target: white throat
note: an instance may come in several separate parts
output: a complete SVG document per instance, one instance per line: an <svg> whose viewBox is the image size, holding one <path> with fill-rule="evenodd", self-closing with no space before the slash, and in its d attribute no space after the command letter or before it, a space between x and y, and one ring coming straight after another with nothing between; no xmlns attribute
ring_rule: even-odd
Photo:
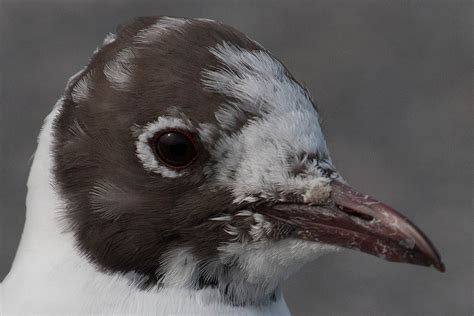
<svg viewBox="0 0 474 316"><path fill-rule="evenodd" d="M233 306L222 302L217 289L213 288L198 290L183 288L168 288L157 291L143 291L131 284L131 279L127 276L108 274L100 271L80 255L75 245L72 233L64 231L59 218L64 209L60 196L55 192L52 174L53 163L52 148L53 139L52 123L63 107L61 98L46 119L38 139L38 144L28 181L28 192L26 202L26 220L20 244L11 270L0 287L0 314L110 314L152 314L157 315L182 314L205 315L285 315L290 314L280 293L277 294L276 301L264 306L244 307Z"/></svg>

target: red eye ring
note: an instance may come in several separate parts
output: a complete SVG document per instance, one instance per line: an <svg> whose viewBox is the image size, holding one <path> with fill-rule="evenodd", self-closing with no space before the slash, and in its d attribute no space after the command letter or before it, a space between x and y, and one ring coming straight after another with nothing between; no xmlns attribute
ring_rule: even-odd
<svg viewBox="0 0 474 316"><path fill-rule="evenodd" d="M197 144L192 134L188 130L174 129L166 129L155 134L155 136L151 139L149 144L153 150L157 159L171 169L180 170L188 167L197 157Z"/></svg>

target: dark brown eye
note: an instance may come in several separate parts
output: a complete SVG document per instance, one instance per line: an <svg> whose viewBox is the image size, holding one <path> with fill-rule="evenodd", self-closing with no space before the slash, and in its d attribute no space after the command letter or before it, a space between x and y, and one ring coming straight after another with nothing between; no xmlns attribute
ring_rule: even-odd
<svg viewBox="0 0 474 316"><path fill-rule="evenodd" d="M179 131L168 131L161 133L155 138L154 143L156 154L161 161L171 167L178 168L185 168L196 158L197 154L195 146L190 135Z"/></svg>

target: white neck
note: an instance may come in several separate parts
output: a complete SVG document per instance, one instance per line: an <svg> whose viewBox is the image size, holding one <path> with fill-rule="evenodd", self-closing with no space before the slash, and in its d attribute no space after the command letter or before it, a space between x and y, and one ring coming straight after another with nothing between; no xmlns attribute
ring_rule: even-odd
<svg viewBox="0 0 474 316"><path fill-rule="evenodd" d="M61 110L63 100L59 100L51 113L46 119L38 140L38 144L28 182L26 222L20 244L11 270L0 287L0 314L16 313L23 314L88 314L92 313L105 314L156 314L247 315L285 315L289 313L281 294L277 294L277 300L267 305L258 307L239 307L222 303L218 290L213 288L198 290L183 288L169 288L156 291L143 291L130 284L130 279L125 276L108 274L99 271L80 254L74 245L73 233L63 231L59 218L64 209L64 205L54 189L52 170L53 164L51 147L53 138L52 133L52 122Z"/></svg>

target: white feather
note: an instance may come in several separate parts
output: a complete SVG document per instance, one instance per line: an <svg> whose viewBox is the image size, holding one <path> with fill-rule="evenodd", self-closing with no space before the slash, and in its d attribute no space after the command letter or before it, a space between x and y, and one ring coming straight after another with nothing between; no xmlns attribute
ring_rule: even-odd
<svg viewBox="0 0 474 316"><path fill-rule="evenodd" d="M136 52L131 48L124 48L110 61L105 64L104 69L104 73L107 79L111 84L112 88L116 89L118 91L128 91L130 87L135 67L134 60L136 56Z"/></svg>
<svg viewBox="0 0 474 316"><path fill-rule="evenodd" d="M317 163L324 163L328 166L332 166L322 132L318 122L319 117L307 93L302 87L289 77L283 65L264 51L248 51L224 42L210 51L225 65L218 69L204 70L203 75L203 84L210 90L231 97L234 101L222 105L215 115L221 129L231 131L219 139L212 153L218 162L216 169L218 185L231 190L234 196L234 202L239 203L245 201L250 202L260 199L283 200L286 193L298 194L320 199L326 198L329 191L328 181L321 173ZM305 174L295 175L290 171L297 162L305 166ZM299 154L312 154L318 157L320 161L308 161L305 157L297 158ZM318 195L306 193L311 189L313 193L316 187L327 187ZM243 114L248 120L244 126L239 126Z"/></svg>
<svg viewBox="0 0 474 316"><path fill-rule="evenodd" d="M154 43L160 39L171 31L182 32L185 25L190 22L184 19L171 17L162 17L156 23L145 29L139 32L135 37L135 43L145 45Z"/></svg>
<svg viewBox="0 0 474 316"><path fill-rule="evenodd" d="M219 248L220 252L220 260L223 262L233 263L237 268L231 276L231 280L236 286L242 288L235 291L249 298L263 297L278 288L281 283L305 264L325 254L337 251L337 247L319 243L294 239L285 239L277 242L266 241L243 243L232 242L225 244Z"/></svg>
<svg viewBox="0 0 474 316"><path fill-rule="evenodd" d="M108 45L112 43L116 40L117 36L116 35L112 33L108 33L106 37L104 38L102 46Z"/></svg>
<svg viewBox="0 0 474 316"><path fill-rule="evenodd" d="M89 97L91 91L92 79L92 72L89 72L83 76L76 84L72 91L71 92L71 96L74 102L78 103L86 101Z"/></svg>

